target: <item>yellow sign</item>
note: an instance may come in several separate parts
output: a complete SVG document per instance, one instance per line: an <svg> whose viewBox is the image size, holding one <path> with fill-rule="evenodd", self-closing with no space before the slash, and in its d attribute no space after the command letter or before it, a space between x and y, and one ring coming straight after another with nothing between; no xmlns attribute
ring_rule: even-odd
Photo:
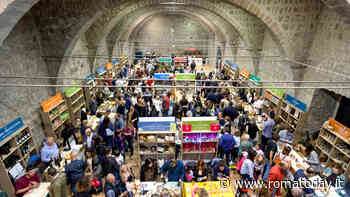
<svg viewBox="0 0 350 197"><path fill-rule="evenodd" d="M208 194L210 196L230 197L234 197L234 195L229 183L228 185L220 184L220 182L197 182L195 183L184 183L183 192L183 197L200 197L199 194L198 195L200 189L204 189Z"/></svg>

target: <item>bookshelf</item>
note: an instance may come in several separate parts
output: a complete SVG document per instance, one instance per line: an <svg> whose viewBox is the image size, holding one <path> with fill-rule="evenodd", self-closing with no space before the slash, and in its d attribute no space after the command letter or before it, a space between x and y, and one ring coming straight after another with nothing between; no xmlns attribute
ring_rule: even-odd
<svg viewBox="0 0 350 197"><path fill-rule="evenodd" d="M65 98L67 102L68 110L70 115L71 121L75 124L76 124L76 119L81 119L81 109L86 106L85 101L86 103L84 96L83 89L78 87L74 87L65 90ZM79 126L81 125L73 125L75 126Z"/></svg>

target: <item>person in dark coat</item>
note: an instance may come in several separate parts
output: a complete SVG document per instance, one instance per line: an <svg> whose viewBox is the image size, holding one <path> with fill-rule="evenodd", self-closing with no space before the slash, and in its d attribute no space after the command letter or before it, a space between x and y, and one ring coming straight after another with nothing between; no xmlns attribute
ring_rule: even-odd
<svg viewBox="0 0 350 197"><path fill-rule="evenodd" d="M225 154L226 158L227 166L229 163L231 158L230 157L232 150L236 143L234 138L231 133L230 135L229 129L225 129L225 134L220 138L219 143L220 150L222 151L221 158L223 158Z"/></svg>
<svg viewBox="0 0 350 197"><path fill-rule="evenodd" d="M233 104L234 103L230 102L228 107L224 108L223 113L224 116L228 116L230 117L233 122L239 115L236 109L233 108Z"/></svg>
<svg viewBox="0 0 350 197"><path fill-rule="evenodd" d="M213 172L214 170L214 174L213 179L216 181L226 180L229 179L230 175L230 171L228 165L227 167L223 161L220 161L218 165L215 166Z"/></svg>
<svg viewBox="0 0 350 197"><path fill-rule="evenodd" d="M180 160L169 160L161 167L160 172L160 173L163 178L163 176L167 171L168 177L168 181L171 182L176 182L180 180L184 180L185 168L183 162Z"/></svg>
<svg viewBox="0 0 350 197"><path fill-rule="evenodd" d="M74 150L73 150L71 154L71 163L69 163L66 167L65 171L67 178L68 183L71 185L71 188L73 192L76 192L76 187L75 189L76 184L80 178L84 176L84 173L87 166L82 160L78 160L77 158L78 156L78 152Z"/></svg>
<svg viewBox="0 0 350 197"><path fill-rule="evenodd" d="M74 197L92 197L91 186L89 177L85 176L82 176L78 181L76 185L76 194L75 192Z"/></svg>
<svg viewBox="0 0 350 197"><path fill-rule="evenodd" d="M106 147L106 155L104 159L103 158L102 167L104 176L107 176L109 174L113 174L116 180L119 180L120 177L119 174L120 167L116 160L116 157L112 155L112 149L110 147Z"/></svg>

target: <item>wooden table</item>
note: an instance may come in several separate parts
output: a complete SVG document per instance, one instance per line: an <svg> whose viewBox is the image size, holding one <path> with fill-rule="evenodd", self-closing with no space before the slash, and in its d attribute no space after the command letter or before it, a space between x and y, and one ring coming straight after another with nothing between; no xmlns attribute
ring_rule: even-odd
<svg viewBox="0 0 350 197"><path fill-rule="evenodd" d="M51 184L52 183L45 182L44 183L40 183L39 187L31 190L24 195L24 197L46 197L49 193L49 188Z"/></svg>

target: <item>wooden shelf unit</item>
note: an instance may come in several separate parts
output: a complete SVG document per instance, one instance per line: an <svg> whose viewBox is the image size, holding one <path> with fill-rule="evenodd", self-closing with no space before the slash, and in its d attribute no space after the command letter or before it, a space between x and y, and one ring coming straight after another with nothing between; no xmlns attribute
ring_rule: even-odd
<svg viewBox="0 0 350 197"><path fill-rule="evenodd" d="M322 153L328 156L328 159L326 163L328 167L335 163L342 163L346 175L350 175L350 139L343 136L336 132L331 128L329 126L329 121L326 121L321 128L320 133L316 141L316 148L320 154L321 153Z"/></svg>
<svg viewBox="0 0 350 197"><path fill-rule="evenodd" d="M0 185L3 190L8 193L9 196L15 196L15 191L10 177L9 172L16 164L20 164L25 169L27 166L30 156L38 154L38 151L33 140L31 129L25 125L19 129L1 142L0 143L0 148L4 150L6 147L10 147L8 154L0 155ZM19 178L18 176L13 178Z"/></svg>
<svg viewBox="0 0 350 197"><path fill-rule="evenodd" d="M90 107L90 102L93 95L96 95L96 87L95 89L96 83L94 79L93 79L87 82L84 81L83 84L85 85L89 85L89 87L84 87L83 90L84 94L85 104L87 110L91 110Z"/></svg>
<svg viewBox="0 0 350 197"><path fill-rule="evenodd" d="M139 131L138 134L138 145L140 160L141 162L145 160L146 158L150 158L158 160L163 159L167 160L176 158L175 157L175 150L176 130L175 132L169 131L148 131L142 132L144 131ZM168 148L172 147L173 151L169 151L161 153L162 152L158 152L157 148L160 147L165 147L163 146L168 146ZM150 136L154 136L155 141L149 142L151 141L143 141L143 138L146 138ZM141 151L141 149L147 148L149 150L153 149L151 148L154 147L157 149L155 151L147 152L149 151L145 152ZM174 139L170 141L159 141L159 139L165 139L166 135L167 137L171 137Z"/></svg>
<svg viewBox="0 0 350 197"><path fill-rule="evenodd" d="M41 116L44 124L44 127L46 135L60 137L61 135L61 131L63 130L63 126L65 122L70 121L70 114L66 101L62 99L61 101L47 110L46 111L42 108L41 112Z"/></svg>
<svg viewBox="0 0 350 197"><path fill-rule="evenodd" d="M277 95L272 92L271 90L267 89L266 88L264 95L265 100L268 104L268 106L264 102L264 107L268 107L272 107L276 109L277 109L275 116L278 117L280 117L280 110L281 106L284 96L285 95L279 96Z"/></svg>
<svg viewBox="0 0 350 197"><path fill-rule="evenodd" d="M72 91L70 94L66 92L65 95L65 99L67 102L68 109L70 116L71 121L75 124L76 124L76 119L81 119L81 109L86 106L85 102L86 103L84 96L83 89L81 88L76 88L76 90ZM74 125L72 126L76 126L78 125Z"/></svg>
<svg viewBox="0 0 350 197"><path fill-rule="evenodd" d="M301 130L303 125L306 118L307 112L304 112L299 109L293 105L292 105L284 100L280 100L280 104L278 112L278 118L288 125L294 132L294 133L302 131Z"/></svg>

